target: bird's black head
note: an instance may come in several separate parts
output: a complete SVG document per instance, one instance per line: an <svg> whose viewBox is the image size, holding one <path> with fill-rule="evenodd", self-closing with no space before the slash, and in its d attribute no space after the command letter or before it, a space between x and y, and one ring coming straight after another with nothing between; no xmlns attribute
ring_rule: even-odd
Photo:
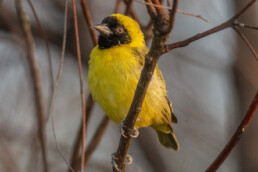
<svg viewBox="0 0 258 172"><path fill-rule="evenodd" d="M127 44L131 42L131 38L126 29L123 25L119 24L117 17L113 16L109 16L109 17L104 18L101 24L99 25L94 26L95 29L100 32L100 34L98 40L99 48L104 49L111 48L111 47L123 44Z"/></svg>

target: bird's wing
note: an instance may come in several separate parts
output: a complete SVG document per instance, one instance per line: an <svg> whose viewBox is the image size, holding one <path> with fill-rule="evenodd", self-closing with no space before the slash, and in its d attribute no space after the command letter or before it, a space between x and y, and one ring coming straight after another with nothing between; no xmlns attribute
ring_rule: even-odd
<svg viewBox="0 0 258 172"><path fill-rule="evenodd" d="M171 114L171 120L173 123L177 123L177 119L174 113L173 112L172 108L172 104L168 97L166 95L165 97L166 99L170 110L170 114L166 114L166 119L167 117L167 116ZM165 87L165 82L162 74L158 66L158 64L156 68L157 74L158 76L164 85Z"/></svg>
<svg viewBox="0 0 258 172"><path fill-rule="evenodd" d="M145 46L143 47L138 47L132 48L134 56L141 66L144 66L145 58L145 56L148 52L149 51L147 47Z"/></svg>

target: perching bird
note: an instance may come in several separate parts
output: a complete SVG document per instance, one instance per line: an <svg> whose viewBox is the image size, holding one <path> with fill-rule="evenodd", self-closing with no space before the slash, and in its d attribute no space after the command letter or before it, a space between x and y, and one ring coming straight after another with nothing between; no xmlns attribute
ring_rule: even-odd
<svg viewBox="0 0 258 172"><path fill-rule="evenodd" d="M144 37L137 22L129 17L119 14L114 14L105 18L104 18L101 24L93 27L100 32L98 40L98 44L92 51L90 55L88 78L89 88L94 100L99 104L111 120L118 124L125 118L130 108L139 78L144 65L145 56L148 52L148 49L145 44ZM179 150L179 145L171 125L172 122L177 123L177 120L172 111L172 105L167 96L165 83L162 74L157 65L150 83L143 103L142 108L135 125L136 128L151 126L157 133L160 143L167 148L172 148L175 150Z"/></svg>

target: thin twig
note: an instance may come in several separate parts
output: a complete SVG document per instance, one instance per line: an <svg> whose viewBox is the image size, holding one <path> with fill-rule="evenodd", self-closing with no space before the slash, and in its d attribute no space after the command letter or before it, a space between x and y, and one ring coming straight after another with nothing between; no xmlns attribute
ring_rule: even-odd
<svg viewBox="0 0 258 172"><path fill-rule="evenodd" d="M167 45L165 45L164 52L165 53L170 51L176 48L183 47L184 47L197 40L202 38L220 31L226 28L231 27L235 20L237 19L249 9L256 1L257 0L252 0L239 12L230 19L227 21L215 27L204 32L198 34L185 40L174 43Z"/></svg>
<svg viewBox="0 0 258 172"><path fill-rule="evenodd" d="M113 170L114 172L120 171L125 172L125 161L126 157L131 141L130 135L133 130L138 114L140 113L142 104L155 68L159 58L162 54L163 49L163 45L167 39L169 34L160 33L160 30L165 30L162 28L168 28L169 22L169 16L165 13L161 13L156 17L154 9L150 8L150 6L147 6L149 14L153 21L160 21L154 23L154 36L151 48L149 52L145 58L145 64L142 71L134 96L133 100L128 113L123 123L124 125L124 134L128 137L123 137L121 134L119 145L114 159L117 165L117 169L114 165ZM177 0L174 0L174 4L177 4ZM175 13L173 15L169 15L175 18ZM174 8L178 8L175 5ZM174 11L175 9L171 10Z"/></svg>
<svg viewBox="0 0 258 172"><path fill-rule="evenodd" d="M209 23L209 21L200 15L194 14L187 12L186 12L182 10L177 9L176 12L182 14L198 18L208 23ZM147 5L156 7L164 9L172 10L173 9L169 6L165 6L161 5L153 4L149 2L145 2L141 0L134 0L134 1L145 4Z"/></svg>
<svg viewBox="0 0 258 172"><path fill-rule="evenodd" d="M126 9L124 14L127 15L130 13L132 4L133 2L133 0L125 0L126 6L127 4Z"/></svg>
<svg viewBox="0 0 258 172"><path fill-rule="evenodd" d="M78 167L76 163L78 162L80 149L82 141L82 136L83 124L81 121L80 127L75 140L76 140L73 147L73 151L72 156L70 161L72 168L76 171L79 169L75 169ZM93 108L94 102L91 95L89 95L86 103L86 127L90 118L90 114L91 114Z"/></svg>
<svg viewBox="0 0 258 172"><path fill-rule="evenodd" d="M109 119L106 115L107 114L103 114L105 115L102 120L102 121L99 125L93 136L93 137L88 146L85 152L85 165L84 163L85 167L90 158L92 154L95 150L99 144L101 140L101 139L105 132L110 120Z"/></svg>
<svg viewBox="0 0 258 172"><path fill-rule="evenodd" d="M86 0L81 0L81 6L82 4L84 14L88 27L91 34L91 35L94 45L97 45L97 37L93 29L93 24L89 10L87 5Z"/></svg>
<svg viewBox="0 0 258 172"><path fill-rule="evenodd" d="M163 12L163 8L161 8L161 4L160 4L159 0L152 0L153 5L158 13L162 13Z"/></svg>
<svg viewBox="0 0 258 172"><path fill-rule="evenodd" d="M37 26L40 32L40 34L42 37L42 38L44 41L46 47L48 60L49 68L49 70L50 84L51 82L50 87L53 95L54 87L54 76L53 71L52 60L50 51L48 38L46 33L43 27L42 26L36 11L31 1L32 0L28 0L29 5L31 8L36 21ZM48 121L48 115L46 118L46 121ZM50 111L50 106L48 107L49 109Z"/></svg>
<svg viewBox="0 0 258 172"><path fill-rule="evenodd" d="M54 110L54 104L56 97L58 87L60 83L63 67L64 62L65 50L66 46L67 30L67 24L68 6L68 0L66 0L65 3L64 21L63 42L62 40L62 51L59 66L58 73L56 79L55 85L51 99L50 104L49 113L48 115L51 119L52 131L55 143L58 150L61 156L71 171L73 171L73 170L69 163L66 159L64 154L61 149L57 141L55 130L54 114L52 114Z"/></svg>
<svg viewBox="0 0 258 172"><path fill-rule="evenodd" d="M136 20L139 24L140 22L140 21L137 15L136 14L136 13L132 7L132 0L124 0L124 2L126 5L126 9L124 13L126 15L130 14L134 20Z"/></svg>
<svg viewBox="0 0 258 172"><path fill-rule="evenodd" d="M216 171L225 160L228 156L239 141L246 130L246 129L255 113L258 107L258 92L257 90L256 94L251 103L248 110L245 115L244 119L242 121L234 134L227 144L214 161L209 167L206 171L207 172L212 172Z"/></svg>
<svg viewBox="0 0 258 172"><path fill-rule="evenodd" d="M242 39L248 47L254 56L257 61L258 61L258 56L255 50L250 43L243 33L240 32L237 28L233 27L232 27L234 30Z"/></svg>
<svg viewBox="0 0 258 172"><path fill-rule="evenodd" d="M44 171L47 172L48 170L47 156L46 147L45 126L45 114L43 100L42 91L41 87L40 76L35 56L35 45L34 40L32 34L30 23L28 19L28 17L23 8L21 0L15 0L16 9L17 11L17 15L22 25L22 28L25 39L27 56L28 61L31 75L33 83L34 92L34 96L37 114L38 130L38 137L39 137L42 154L42 156L44 167Z"/></svg>
<svg viewBox="0 0 258 172"><path fill-rule="evenodd" d="M177 9L177 13L178 13L190 16L198 18L208 23L209 23L209 20L208 20L200 15L194 14L187 12Z"/></svg>
<svg viewBox="0 0 258 172"><path fill-rule="evenodd" d="M242 23L240 23L236 21L233 23L233 26L241 27L251 29L258 30L258 27L253 26Z"/></svg>
<svg viewBox="0 0 258 172"><path fill-rule="evenodd" d="M117 0L115 8L114 13L120 13L123 0Z"/></svg>
<svg viewBox="0 0 258 172"><path fill-rule="evenodd" d="M86 125L85 104L85 96L83 82L83 76L82 72L81 57L80 47L79 36L78 30L77 15L76 4L75 0L73 0L73 5L74 23L75 32L76 42L77 51L78 65L79 69L80 85L81 96L82 112L83 125L82 140L82 152L84 152L85 148L85 140L86 132L85 134ZM83 172L84 170L84 154L82 154L81 167L81 171Z"/></svg>

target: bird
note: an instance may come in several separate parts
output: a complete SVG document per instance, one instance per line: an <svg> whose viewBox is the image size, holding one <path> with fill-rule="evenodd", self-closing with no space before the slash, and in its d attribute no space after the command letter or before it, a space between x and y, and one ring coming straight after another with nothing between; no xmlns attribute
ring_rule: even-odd
<svg viewBox="0 0 258 172"><path fill-rule="evenodd" d="M90 55L88 73L88 85L93 98L101 107L106 114L114 123L123 125L122 123L128 112L133 99L134 95L145 61L145 56L149 51L145 43L143 34L138 23L131 18L122 14L112 14L112 15L105 17L100 24L93 26L100 33L98 39L98 45L94 47ZM178 151L180 147L172 127L172 122L177 124L177 119L172 110L172 105L167 95L166 86L162 73L157 65L149 85L139 114L135 126L136 130L143 127L151 127L156 131L160 144L167 148L173 149ZM136 136L138 135L136 131Z"/></svg>

